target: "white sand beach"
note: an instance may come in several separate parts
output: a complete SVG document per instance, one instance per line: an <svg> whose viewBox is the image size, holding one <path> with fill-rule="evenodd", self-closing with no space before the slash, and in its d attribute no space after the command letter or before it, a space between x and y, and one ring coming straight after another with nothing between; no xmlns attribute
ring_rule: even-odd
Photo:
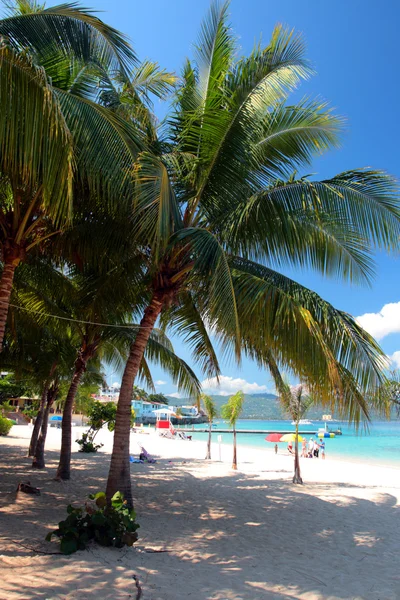
<svg viewBox="0 0 400 600"><path fill-rule="evenodd" d="M72 480L65 482L54 481L61 436L60 430L49 429L46 469L40 472L31 470L26 451L31 430L28 426L15 426L7 438L1 437L0 552L1 600L27 599L69 600L138 598L133 575L139 578L143 600L255 600L260 599L283 600L296 599L319 600L396 600L400 598L400 574L398 570L400 470L331 460L302 460L303 487L291 484L293 458L282 454L275 457L272 444L261 451L238 448L239 471L235 472L230 469L231 447L222 446L222 462L218 462L218 448L213 446L213 461L205 462L205 443L160 439L157 435L132 434L132 449L136 454L138 440L158 459L156 464L131 464L131 471L140 538L135 547L118 550L96 546L67 557L59 554L58 544L45 542L43 537L65 517L67 503L83 504L89 493L104 490L113 435L106 431L98 434L105 447L96 455L81 455L74 443ZM21 480L41 488L41 496L16 495L15 490Z"/></svg>

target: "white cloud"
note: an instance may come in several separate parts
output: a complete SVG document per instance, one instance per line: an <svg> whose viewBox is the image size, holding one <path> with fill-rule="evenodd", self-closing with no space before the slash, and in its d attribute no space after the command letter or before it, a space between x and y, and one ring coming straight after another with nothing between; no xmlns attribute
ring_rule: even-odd
<svg viewBox="0 0 400 600"><path fill-rule="evenodd" d="M378 313L366 313L356 318L360 325L368 332L378 340L383 338L392 333L400 333L400 302L395 303L389 303L384 305Z"/></svg>
<svg viewBox="0 0 400 600"><path fill-rule="evenodd" d="M179 399L183 397L179 392L175 392L171 393L165 394L166 396L175 398Z"/></svg>
<svg viewBox="0 0 400 600"><path fill-rule="evenodd" d="M400 351L396 351L391 355L388 357L390 358L392 365L396 368L400 368Z"/></svg>
<svg viewBox="0 0 400 600"><path fill-rule="evenodd" d="M219 376L219 384L217 378L206 379L201 383L203 391L210 393L214 393L219 395L228 396L235 393L240 390L247 394L261 393L267 391L267 386L248 382L244 379L225 376Z"/></svg>
<svg viewBox="0 0 400 600"><path fill-rule="evenodd" d="M167 383L166 381L160 380L156 380L155 383L155 385L161 386L162 385L166 385Z"/></svg>

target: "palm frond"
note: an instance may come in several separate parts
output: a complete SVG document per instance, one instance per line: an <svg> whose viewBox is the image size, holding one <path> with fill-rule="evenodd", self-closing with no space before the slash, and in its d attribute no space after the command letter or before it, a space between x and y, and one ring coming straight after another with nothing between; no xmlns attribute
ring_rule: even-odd
<svg viewBox="0 0 400 600"><path fill-rule="evenodd" d="M265 267L240 258L230 260L238 307L239 320L248 324L242 334L245 351L258 360L257 354L263 362L264 348L268 348L275 360L298 375L308 385L317 385L325 400L331 397L333 386L340 390L342 369L347 369L363 393L367 394L379 386L384 377L383 373L387 360L385 355L375 340L361 328L351 316L336 309L315 293L290 279Z"/></svg>
<svg viewBox="0 0 400 600"><path fill-rule="evenodd" d="M9 40L16 50L28 49L38 56L47 49L49 44L56 44L65 56L73 56L89 63L93 55L101 57L103 65L110 69L121 69L128 72L136 60L135 54L125 36L96 17L91 10L85 9L76 2L70 2L33 12L25 11L21 14L15 14L0 21L0 35Z"/></svg>
<svg viewBox="0 0 400 600"><path fill-rule="evenodd" d="M21 53L17 53L3 42L0 47L0 172L8 177L14 190L19 189L19 195L33 196L42 185L43 205L50 216L57 221L70 215L72 195L73 165L72 138L58 100L47 80L45 72L34 64L30 57Z"/></svg>
<svg viewBox="0 0 400 600"><path fill-rule="evenodd" d="M202 372L207 378L218 377L221 373L218 358L211 339L203 316L196 305L196 301L191 294L181 294L179 297L179 303L171 307L161 318L161 323L176 335L182 337L184 341L192 351L192 357L196 364L198 364Z"/></svg>
<svg viewBox="0 0 400 600"><path fill-rule="evenodd" d="M231 331L235 340L235 352L237 360L240 361L240 323L237 310L235 292L227 257L223 248L213 234L205 229L199 228L186 228L177 232L171 242L171 247L178 243L177 253L181 252L191 256L192 266L191 270L194 275L201 274L202 281L206 281L208 293L208 307L210 320L217 320L221 330Z"/></svg>

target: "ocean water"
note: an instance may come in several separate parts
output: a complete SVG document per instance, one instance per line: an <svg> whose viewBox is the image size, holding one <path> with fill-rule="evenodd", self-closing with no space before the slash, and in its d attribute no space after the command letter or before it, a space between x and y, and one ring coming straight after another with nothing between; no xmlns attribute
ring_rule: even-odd
<svg viewBox="0 0 400 600"><path fill-rule="evenodd" d="M352 426L347 423L339 422L332 422L329 426L333 429L339 426L344 434L331 439L325 437L326 457L339 458L351 460L379 464L383 466L400 467L400 421L377 421L370 424L367 431L361 425L358 431ZM290 421L238 420L237 425L237 431L248 429L280 431L295 430ZM237 444L255 448L272 448L273 444L265 441L265 435L253 434L239 434L237 436ZM213 442L217 442L217 435L222 435L222 444L232 444L232 435L227 424L221 420L215 420L213 429L224 429L227 433L218 434L213 432ZM319 421L312 421L312 425L301 425L299 431L317 431L319 427L323 427L325 422ZM196 428L206 428L205 424L194 427L193 439L206 440L208 433L196 433ZM286 447L285 443L279 445L282 449ZM307 439L312 436L306 435Z"/></svg>

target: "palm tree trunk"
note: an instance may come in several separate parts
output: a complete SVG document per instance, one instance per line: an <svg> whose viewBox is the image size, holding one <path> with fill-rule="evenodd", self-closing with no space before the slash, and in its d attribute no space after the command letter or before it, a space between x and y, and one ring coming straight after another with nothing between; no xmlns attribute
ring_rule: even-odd
<svg viewBox="0 0 400 600"><path fill-rule="evenodd" d="M49 413L58 392L58 385L57 387L48 391L47 397L47 401L45 409L43 415L41 430L39 438L37 442L35 455L34 455L32 464L32 468L41 469L45 468L44 451L46 438L47 434Z"/></svg>
<svg viewBox="0 0 400 600"><path fill-rule="evenodd" d="M295 449L294 470L293 483L300 484L304 483L303 482L301 476L300 470L300 466L298 450L298 437L299 433L298 428L298 423L296 420L295 437Z"/></svg>
<svg viewBox="0 0 400 600"><path fill-rule="evenodd" d="M42 394L39 409L35 421L34 427L32 432L28 454L29 457L34 456L36 451L36 447L41 427L42 426L43 416L47 399L48 384L47 382L44 386Z"/></svg>
<svg viewBox="0 0 400 600"><path fill-rule="evenodd" d="M236 435L236 430L234 426L233 431L233 459L232 468L233 470L237 470L237 454Z"/></svg>
<svg viewBox="0 0 400 600"><path fill-rule="evenodd" d="M207 449L206 460L211 460L211 445L212 427L212 423L210 420L209 425L209 432L207 445Z"/></svg>
<svg viewBox="0 0 400 600"><path fill-rule="evenodd" d="M2 352L4 335L8 313L10 299L13 283L15 271L19 261L12 258L5 257L4 267L0 282L0 352Z"/></svg>
<svg viewBox="0 0 400 600"><path fill-rule="evenodd" d="M65 402L62 419L62 437L60 459L56 475L56 479L69 480L70 476L71 450L72 442L72 413L74 401L79 384L83 374L85 372L87 361L89 357L85 357L81 351L75 362L75 369Z"/></svg>
<svg viewBox="0 0 400 600"><path fill-rule="evenodd" d="M129 357L126 364L122 379L117 409L114 436L113 448L106 492L108 503L116 492L122 492L129 507L133 506L130 473L129 451L130 437L131 406L134 382L140 366L148 340L163 306L164 298L162 294L154 293L152 300L144 312L135 341L131 345Z"/></svg>

